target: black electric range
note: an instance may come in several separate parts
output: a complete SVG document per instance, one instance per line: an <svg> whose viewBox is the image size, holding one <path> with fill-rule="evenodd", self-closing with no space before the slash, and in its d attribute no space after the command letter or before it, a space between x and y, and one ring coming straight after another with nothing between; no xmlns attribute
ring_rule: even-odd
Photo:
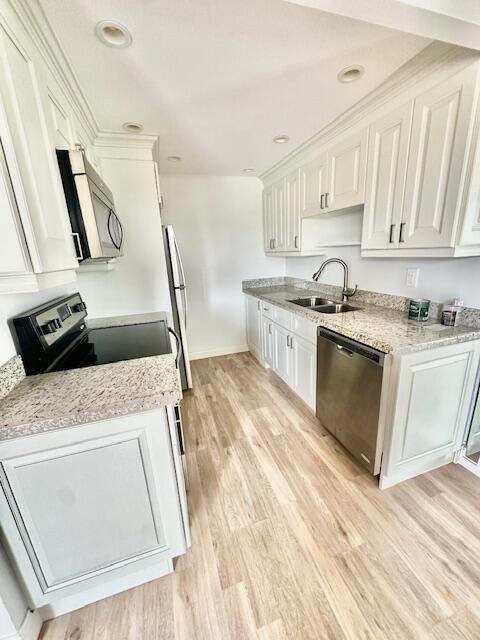
<svg viewBox="0 0 480 640"><path fill-rule="evenodd" d="M172 352L169 332L173 332L168 326L166 319L160 317L152 321L89 329L86 323L87 308L79 293L68 296L56 299L13 318L13 324L27 375L72 369L164 354Z"/></svg>

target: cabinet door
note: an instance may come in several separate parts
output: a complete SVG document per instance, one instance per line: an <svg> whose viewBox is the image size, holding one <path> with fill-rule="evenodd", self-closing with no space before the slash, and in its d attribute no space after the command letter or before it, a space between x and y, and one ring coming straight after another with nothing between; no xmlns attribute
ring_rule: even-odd
<svg viewBox="0 0 480 640"><path fill-rule="evenodd" d="M32 269L30 258L22 226L16 198L2 143L0 141L0 209L1 213L0 222L0 234L2 247L0 253L0 273L13 275L30 273Z"/></svg>
<svg viewBox="0 0 480 640"><path fill-rule="evenodd" d="M46 443L54 439L56 434L32 440L30 446L34 451L3 457L0 467L0 481L18 527L18 531L37 581L36 588L27 574L24 581L31 588L35 604L40 605L92 585L89 581L141 559L153 556L159 561L184 553L186 547L168 427L164 411L157 411L104 423L95 429L95 424L76 429L76 436L59 434L64 444L51 449ZM13 542L12 549L21 570L25 569L20 551ZM81 441L82 431L93 429L97 435ZM110 436L99 435L110 428ZM117 423L120 433L114 433Z"/></svg>
<svg viewBox="0 0 480 640"><path fill-rule="evenodd" d="M386 447L382 463L380 487L384 488L451 462L462 441L474 389L480 349L479 342L468 342L402 356L398 366L397 374L393 376L395 387L390 403L392 416L388 421L391 425L391 430L386 439Z"/></svg>
<svg viewBox="0 0 480 640"><path fill-rule="evenodd" d="M413 108L413 101L373 123L370 128L368 159L362 241L362 249L377 249L397 247L402 213L409 142Z"/></svg>
<svg viewBox="0 0 480 640"><path fill-rule="evenodd" d="M44 110L44 100L45 82L36 64L25 50L12 40L5 31L0 30L0 90L13 143L29 212L22 212L22 224L33 227L34 239L29 247L35 272L45 272L77 268L78 264L75 257L70 225L57 164L54 143L50 140Z"/></svg>
<svg viewBox="0 0 480 640"><path fill-rule="evenodd" d="M246 298L247 333L247 343L250 350L255 354L257 358L261 360L262 356L261 341L261 313L260 308L261 302L259 300L247 295Z"/></svg>
<svg viewBox="0 0 480 640"><path fill-rule="evenodd" d="M273 190L274 206L272 247L274 251L285 251L285 237L286 215L286 183L284 178L283 178L273 185Z"/></svg>
<svg viewBox="0 0 480 640"><path fill-rule="evenodd" d="M271 252L273 249L273 244L275 220L275 212L273 186L265 187L263 194L263 215L264 237L264 252Z"/></svg>
<svg viewBox="0 0 480 640"><path fill-rule="evenodd" d="M272 332L273 322L267 317L262 314L262 319L261 323L262 329L262 349L263 361L266 366L272 368L273 366L273 330Z"/></svg>
<svg viewBox="0 0 480 640"><path fill-rule="evenodd" d="M327 185L327 158L326 154L320 154L316 159L301 167L300 172L300 216L305 217L321 214L322 195L325 193Z"/></svg>
<svg viewBox="0 0 480 640"><path fill-rule="evenodd" d="M285 251L299 251L301 246L300 201L300 182L299 169L286 176L285 187Z"/></svg>
<svg viewBox="0 0 480 640"><path fill-rule="evenodd" d="M285 329L274 323L272 324L273 338L273 369L287 384L291 385L291 357L290 342L291 334Z"/></svg>
<svg viewBox="0 0 480 640"><path fill-rule="evenodd" d="M314 410L316 409L316 373L317 353L315 345L295 335L291 337L291 385L294 391Z"/></svg>
<svg viewBox="0 0 480 640"><path fill-rule="evenodd" d="M456 219L461 205L462 195L460 187L471 121L476 75L476 65L431 89L415 99L410 149L407 172L404 210L400 240L402 248L450 247L455 244L454 232Z"/></svg>
<svg viewBox="0 0 480 640"><path fill-rule="evenodd" d="M365 129L348 137L332 147L328 151L328 178L325 196L325 207L327 211L334 211L364 204L365 194L366 162L367 153L368 129Z"/></svg>

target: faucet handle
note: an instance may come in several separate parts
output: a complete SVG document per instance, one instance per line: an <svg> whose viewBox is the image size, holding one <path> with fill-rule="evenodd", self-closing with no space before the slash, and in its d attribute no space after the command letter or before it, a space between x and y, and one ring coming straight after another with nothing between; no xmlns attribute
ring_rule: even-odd
<svg viewBox="0 0 480 640"><path fill-rule="evenodd" d="M345 288L343 291L343 296L347 298L349 298L353 296L357 292L358 286L356 283L355 286L352 290L352 288Z"/></svg>

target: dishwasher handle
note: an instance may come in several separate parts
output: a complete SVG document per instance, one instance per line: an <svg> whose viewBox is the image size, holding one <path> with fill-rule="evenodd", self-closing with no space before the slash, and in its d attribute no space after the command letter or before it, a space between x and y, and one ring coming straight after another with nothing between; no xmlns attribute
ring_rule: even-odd
<svg viewBox="0 0 480 640"><path fill-rule="evenodd" d="M377 364L383 367L385 354L384 353L357 341L350 339L332 331L321 328L318 329L318 336L328 340L336 345L338 352L345 356L352 357L357 354L368 359Z"/></svg>
<svg viewBox="0 0 480 640"><path fill-rule="evenodd" d="M348 357L352 357L354 356L354 352L339 344L336 344L336 347L339 352Z"/></svg>

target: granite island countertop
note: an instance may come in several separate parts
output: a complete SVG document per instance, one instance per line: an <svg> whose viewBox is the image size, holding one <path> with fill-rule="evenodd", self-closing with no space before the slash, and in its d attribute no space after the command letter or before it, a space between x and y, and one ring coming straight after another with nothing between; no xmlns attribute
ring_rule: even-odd
<svg viewBox="0 0 480 640"><path fill-rule="evenodd" d="M0 401L0 442L6 440L64 428L80 426L87 423L150 410L179 402L182 397L181 387L173 353L165 354L24 377L19 355L4 365L6 377L6 394ZM89 322L89 327L115 326L157 321L167 316L163 313L95 319ZM13 389L10 379L21 367L22 373L15 382Z"/></svg>
<svg viewBox="0 0 480 640"><path fill-rule="evenodd" d="M244 282L243 292L266 302L271 303L307 319L319 326L333 331L386 353L399 352L403 353L423 350L471 340L480 339L480 328L462 327L447 327L434 320L422 324L409 320L406 311L368 303L361 298L352 297L348 302L354 306L359 306L359 310L335 314L323 314L294 304L289 300L321 295L328 297L332 294L327 286L323 292L321 287L309 289L290 285L248 286ZM338 295L333 299L340 300Z"/></svg>

